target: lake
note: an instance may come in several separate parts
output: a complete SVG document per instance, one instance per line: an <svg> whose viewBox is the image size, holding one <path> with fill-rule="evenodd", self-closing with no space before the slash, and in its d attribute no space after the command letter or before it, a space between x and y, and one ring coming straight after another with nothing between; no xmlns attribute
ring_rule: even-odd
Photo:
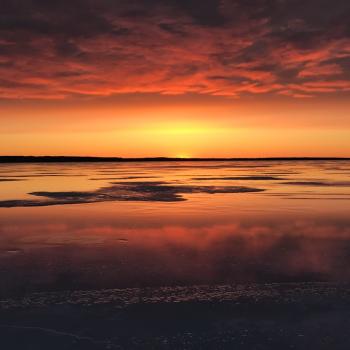
<svg viewBox="0 0 350 350"><path fill-rule="evenodd" d="M51 306L53 297L71 305L72 293L82 293L79 298L100 299L100 292L122 295L126 304L130 304L133 298L145 295L145 300L162 291L171 295L169 303L181 303L185 295L195 295L195 299L204 293L206 303L227 297L227 289L242 286L243 295L252 285L256 294L274 285L304 288L307 284L324 291L324 286L345 285L350 282L350 202L350 161L253 161L161 162L22 164L0 164L0 295L5 309L17 308L27 298L28 303L40 296L44 307ZM127 336L141 337L139 348L152 348L141 335L136 335L129 331ZM17 320L5 321L17 326L23 320L33 326L21 313ZM120 338L107 344L113 346L121 345ZM105 339L100 334L102 347L107 349ZM175 327L177 334L186 332ZM285 344L281 339L276 348Z"/></svg>

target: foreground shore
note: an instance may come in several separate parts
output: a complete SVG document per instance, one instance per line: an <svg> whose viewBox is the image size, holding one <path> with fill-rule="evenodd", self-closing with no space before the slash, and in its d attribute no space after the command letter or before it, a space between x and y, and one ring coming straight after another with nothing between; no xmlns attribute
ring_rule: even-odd
<svg viewBox="0 0 350 350"><path fill-rule="evenodd" d="M301 283L279 284L266 284L174 287L141 289L136 288L89 291L73 291L49 293L37 293L18 299L4 299L0 301L0 335L4 349L185 349L348 349L350 345L350 338L348 322L350 315L350 286L325 283Z"/></svg>

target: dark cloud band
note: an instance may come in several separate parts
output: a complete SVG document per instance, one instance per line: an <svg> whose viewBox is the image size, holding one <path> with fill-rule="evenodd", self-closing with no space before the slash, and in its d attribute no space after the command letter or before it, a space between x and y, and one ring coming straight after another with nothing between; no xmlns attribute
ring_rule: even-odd
<svg viewBox="0 0 350 350"><path fill-rule="evenodd" d="M194 93L237 97L246 94L276 94L298 97L310 97L320 94L350 91L350 27L348 21L350 14L350 2L341 0L335 6L333 1L265 0L238 1L218 0L186 0L108 1L15 1L3 0L1 5L0 26L0 98L21 98L60 99L72 96L102 96L127 93L150 93L173 94Z"/></svg>

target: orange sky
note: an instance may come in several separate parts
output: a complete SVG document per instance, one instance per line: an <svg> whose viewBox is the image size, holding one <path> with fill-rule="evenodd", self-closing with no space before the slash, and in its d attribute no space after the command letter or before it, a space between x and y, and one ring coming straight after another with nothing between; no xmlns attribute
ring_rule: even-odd
<svg viewBox="0 0 350 350"><path fill-rule="evenodd" d="M276 2L234 0L165 0L139 1L133 0L112 2L107 0L78 1L76 6L67 0L49 2L35 1L16 6L10 1L5 1L0 16L0 155L86 155L136 157L151 156L220 157L307 156L350 156L350 39L348 26L349 0L338 0L336 7L332 0L310 1L288 0Z"/></svg>
<svg viewBox="0 0 350 350"><path fill-rule="evenodd" d="M344 99L326 99L298 100L286 98L274 99L238 99L177 96L163 100L162 96L135 96L126 97L127 103L112 99L102 100L47 102L24 102L2 106L4 122L1 126L1 155L82 155L136 157L150 156L189 157L253 157L276 156L350 156L350 103Z"/></svg>

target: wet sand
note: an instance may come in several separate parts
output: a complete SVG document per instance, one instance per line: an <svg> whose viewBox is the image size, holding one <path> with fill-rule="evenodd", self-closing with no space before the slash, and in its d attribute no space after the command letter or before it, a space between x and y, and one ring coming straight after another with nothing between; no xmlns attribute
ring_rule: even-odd
<svg viewBox="0 0 350 350"><path fill-rule="evenodd" d="M181 349L348 349L350 338L348 322L350 315L350 286L326 283L293 283L281 284L264 284L153 288L112 289L108 290L43 293L35 293L20 299L5 299L1 300L0 334L3 346L8 349Z"/></svg>

